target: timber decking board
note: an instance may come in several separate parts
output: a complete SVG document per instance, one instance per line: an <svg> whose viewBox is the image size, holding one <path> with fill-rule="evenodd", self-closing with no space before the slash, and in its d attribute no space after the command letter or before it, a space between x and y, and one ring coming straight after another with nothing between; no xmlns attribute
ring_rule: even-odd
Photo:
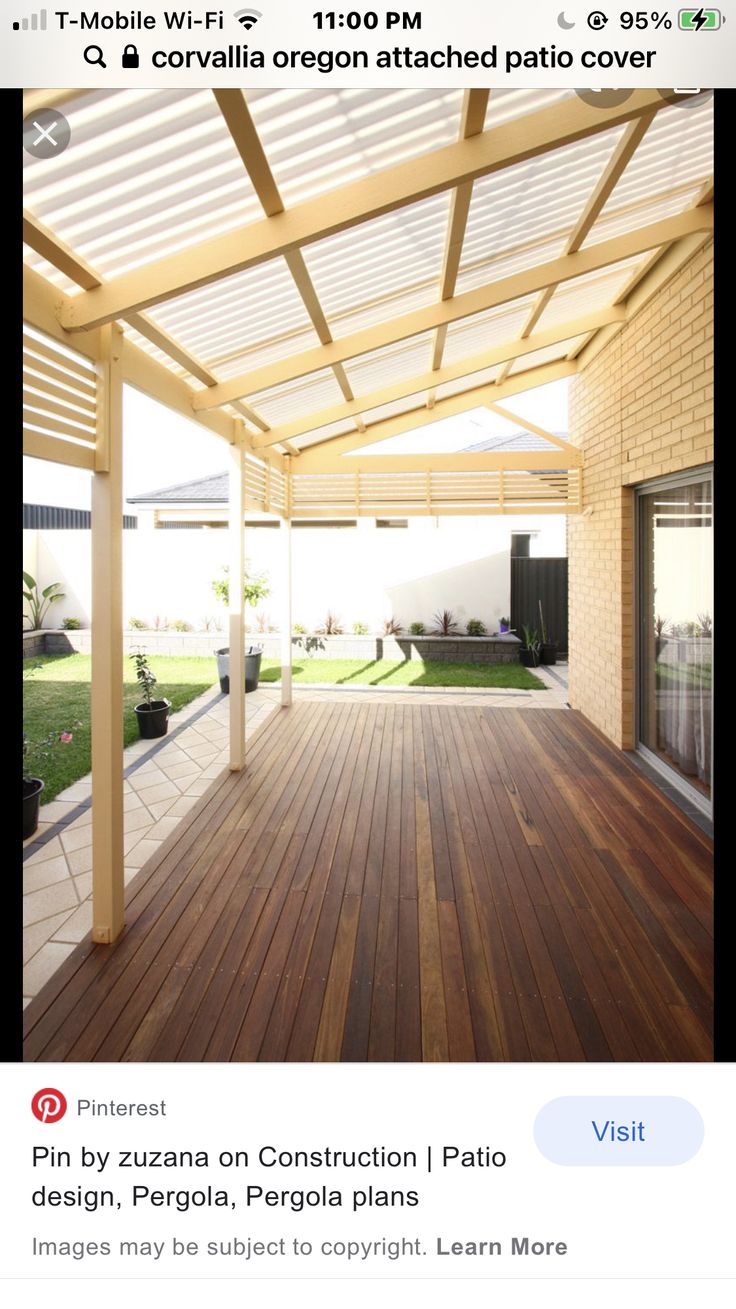
<svg viewBox="0 0 736 1309"><path fill-rule="evenodd" d="M126 933L112 948L82 942L25 1012L27 1060L239 1061L704 1060L711 1058L711 845L705 835L575 711L486 709L481 706L376 704L366 701L305 701L273 716L249 745L246 772L221 774L127 888Z"/></svg>

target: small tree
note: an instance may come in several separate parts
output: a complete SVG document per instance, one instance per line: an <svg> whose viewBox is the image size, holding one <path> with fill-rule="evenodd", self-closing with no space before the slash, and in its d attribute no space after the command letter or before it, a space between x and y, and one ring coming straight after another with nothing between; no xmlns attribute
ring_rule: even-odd
<svg viewBox="0 0 736 1309"><path fill-rule="evenodd" d="M148 708L152 709L152 690L157 683L157 679L150 668L146 655L141 652L137 652L129 657L134 660L136 668L136 676L140 687L141 693Z"/></svg>
<svg viewBox="0 0 736 1309"><path fill-rule="evenodd" d="M23 622L30 621L30 630L38 630L42 627L44 619L51 605L66 598L65 594L60 591L62 583L55 583L51 584L39 593L37 582L29 573L23 571L23 596L29 606L30 615L23 615Z"/></svg>
<svg viewBox="0 0 736 1309"><path fill-rule="evenodd" d="M270 589L266 575L249 575L246 570L243 595L244 603L252 607L256 606L261 599L267 598L270 594ZM214 579L211 584L217 599L227 607L229 603L229 586L228 567L224 565L223 570L225 577L220 579Z"/></svg>

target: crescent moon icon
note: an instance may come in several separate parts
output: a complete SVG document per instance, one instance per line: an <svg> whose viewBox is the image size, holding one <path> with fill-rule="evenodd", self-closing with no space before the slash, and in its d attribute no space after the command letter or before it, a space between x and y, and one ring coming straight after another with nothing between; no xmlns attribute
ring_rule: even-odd
<svg viewBox="0 0 736 1309"><path fill-rule="evenodd" d="M575 27L576 23L567 21L564 11L561 11L557 20L559 27L565 30L569 30Z"/></svg>

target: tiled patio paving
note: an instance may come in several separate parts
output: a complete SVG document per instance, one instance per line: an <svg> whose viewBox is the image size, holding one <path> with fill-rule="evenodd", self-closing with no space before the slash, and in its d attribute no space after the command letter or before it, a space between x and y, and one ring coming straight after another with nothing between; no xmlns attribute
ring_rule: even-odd
<svg viewBox="0 0 736 1309"><path fill-rule="evenodd" d="M91 780L89 776L69 787L42 810L38 831L24 846L24 1005L30 1001L91 928ZM171 717L168 736L160 742L138 741L125 750L125 879L128 883L228 763L228 701L215 686ZM481 705L494 708L566 708L566 665L560 666L535 670L549 688L543 691L413 687L294 687L295 700L368 700L372 702ZM268 684L247 696L247 736L251 736L280 705L280 687Z"/></svg>

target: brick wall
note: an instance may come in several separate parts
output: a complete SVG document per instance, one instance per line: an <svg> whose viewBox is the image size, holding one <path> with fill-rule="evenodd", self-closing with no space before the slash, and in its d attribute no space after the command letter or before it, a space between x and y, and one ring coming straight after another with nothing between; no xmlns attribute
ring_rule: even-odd
<svg viewBox="0 0 736 1309"><path fill-rule="evenodd" d="M624 750L634 747L634 486L660 476L709 463L713 456L713 280L712 245L710 241L572 381L570 392L570 439L584 449L584 506L594 512L568 520L570 702Z"/></svg>

